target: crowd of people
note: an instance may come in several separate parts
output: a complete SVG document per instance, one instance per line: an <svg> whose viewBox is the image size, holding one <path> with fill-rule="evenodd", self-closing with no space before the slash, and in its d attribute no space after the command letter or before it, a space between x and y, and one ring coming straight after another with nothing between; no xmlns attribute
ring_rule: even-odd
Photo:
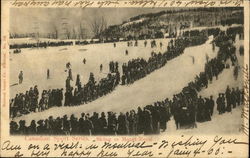
<svg viewBox="0 0 250 158"><path fill-rule="evenodd" d="M46 119L37 121L33 120L31 121L30 125L26 125L26 120L20 120L19 124L14 121L10 121L10 134L15 135L135 135L144 134L146 135L163 133L167 128L167 123L171 118L173 116L176 125L176 129L191 128L197 128L196 122L200 122L211 121L216 103L219 114L229 112L238 105L242 105L243 101L243 90L236 89L232 88L232 90L228 87L225 93L220 93L215 103L213 96L203 98L203 97L196 98L196 100L187 94L182 93L175 95L171 101L167 98L163 101L158 101L150 105L145 106L144 108L138 107L136 113L135 109L125 113L116 114L115 112L99 113L94 112L90 117L90 113L81 113L81 117L77 118L72 114L69 119L67 115L61 117L53 118L53 115Z"/></svg>
<svg viewBox="0 0 250 158"><path fill-rule="evenodd" d="M50 42L44 42L30 43L16 44L12 44L10 45L10 49L20 50L22 48L44 48L51 47L64 46L73 45L73 42L71 41L62 41L54 42L48 41Z"/></svg>
<svg viewBox="0 0 250 158"><path fill-rule="evenodd" d="M204 11L204 7L200 9L190 9L190 11L163 11L155 13L144 14L133 17L129 20L120 25L113 25L109 27L100 34L101 37L106 38L106 37L111 38L121 37L131 39L137 39L141 40L146 39L159 38L166 37L166 34L162 33L167 33L169 37L176 37L177 33L187 28L198 27L214 27L220 25L226 26L224 25L230 26L233 24L244 24L243 12L240 8L237 12L231 11L236 8L227 8L226 10L222 9L215 10L218 8L208 8L214 11Z"/></svg>
<svg viewBox="0 0 250 158"><path fill-rule="evenodd" d="M37 86L33 87L35 88L31 87L27 92L26 90L25 94L23 93L16 94L15 98L11 99L10 102L10 116L13 117L17 116L19 111L19 113L22 113L27 114L29 110L35 112L36 105L38 105L38 101L39 93Z"/></svg>
<svg viewBox="0 0 250 158"><path fill-rule="evenodd" d="M187 86L183 88L182 92L176 95L173 100L174 107L175 107L173 113L177 129L183 125L186 126L191 127L195 126L195 117L197 122L202 122L211 120L211 114L213 113L212 108L213 110L214 101L210 100L213 98L205 98L205 100L200 97L196 94L203 89L201 88L207 88L209 82L212 82L213 78L218 79L218 75L225 69L228 68L227 61L231 59L233 55L235 58L236 56L235 48L233 44L234 43L232 39L234 35L231 33L220 32L219 34L214 34L215 38L213 42L219 49L219 50L217 55L218 56L206 62L204 72L202 72L196 77L194 82L190 82ZM236 104L241 105L243 102L243 91L237 90L236 92L233 88L232 93L228 88L226 92L228 98L224 99L224 94L220 94L216 101L217 105L217 109L220 115L226 111L230 112L233 104L233 108L236 107ZM237 63L232 62L232 66L237 67ZM197 109L195 114L194 109ZM174 100L178 100L175 102ZM182 113L182 115L178 114Z"/></svg>
<svg viewBox="0 0 250 158"><path fill-rule="evenodd" d="M151 57L147 60L146 60L142 58L133 59L122 65L122 75L121 82L122 80L122 85L126 84L130 84L137 80L142 78L154 71L164 66L167 62L167 61L172 59L182 54L183 53L185 48L189 46L193 46L203 44L207 39L207 37L202 35L197 35L199 36L195 36L187 38L178 38L174 40L171 40L168 44L167 51L163 53L159 52L160 53L151 52ZM152 45L156 45L155 40Z"/></svg>
<svg viewBox="0 0 250 158"><path fill-rule="evenodd" d="M78 74L76 79L75 90L73 87L70 82L70 78L68 77L66 80L66 86L65 99L64 106L70 106L84 104L92 101L109 93L119 84L120 80L120 78L119 71L118 71L114 73L109 73L108 72L107 77L103 78L98 82L95 80L94 75L93 73L90 73L89 79L87 83L86 84L82 84L80 80L80 75ZM74 93L73 91L74 89Z"/></svg>
<svg viewBox="0 0 250 158"><path fill-rule="evenodd" d="M21 53L21 49L15 49L13 52L14 54Z"/></svg>
<svg viewBox="0 0 250 158"><path fill-rule="evenodd" d="M229 86L228 86L225 93L220 93L216 101L217 105L217 109L220 115L226 112L231 112L232 110L232 108L236 108L236 106L242 105L244 100L243 96L244 92L245 91L241 90L237 87L236 89L234 88L230 89Z"/></svg>
<svg viewBox="0 0 250 158"><path fill-rule="evenodd" d="M119 71L119 66L118 62L111 61L109 64L109 71L110 73L114 73Z"/></svg>
<svg viewBox="0 0 250 158"><path fill-rule="evenodd" d="M109 64L109 72L105 78L102 78L98 83L95 79L93 73L90 73L89 80L86 84L82 84L80 80L80 75L78 74L76 78L76 82L75 87L70 83L74 81L73 80L72 71L70 62L66 63L66 71L68 71L68 76L66 80L65 92L63 97L63 89L44 90L38 103L39 96L37 96L37 102L26 104L29 106L24 111L21 104L19 108L18 96L11 100L15 106L11 106L11 117L15 117L32 112L42 111L55 106L73 106L88 103L113 91L116 86L121 83L122 85L126 84L130 84L139 79L144 77L155 70L160 68L166 64L167 60L169 60L180 55L187 46L197 45L205 42L207 38L204 36L198 36L190 38L179 38L175 40L170 40L168 48L165 54L151 52L153 53L151 55L147 62L144 58L130 60L127 64L123 64L122 67L123 74L121 77L119 70L119 66L118 62L111 61ZM19 84L21 84L23 80L23 72L21 71L19 75ZM59 105L50 104L50 100L54 100ZM156 46L156 40L151 41L151 45ZM50 77L49 70L47 70L47 79L51 78ZM84 57L83 63L86 63L86 59ZM17 96L21 95L22 97L22 92ZM25 101L25 103L29 101ZM100 69L101 72L101 66Z"/></svg>
<svg viewBox="0 0 250 158"><path fill-rule="evenodd" d="M10 101L10 117L13 118L19 116L20 116L23 114L27 114L31 112L40 112L55 106L57 106L59 107L63 105L62 103L63 99L63 89L55 89L43 90L43 91L39 100L39 91L37 85L33 87L32 87L27 91L24 93L15 94L17 95L12 99Z"/></svg>
<svg viewBox="0 0 250 158"><path fill-rule="evenodd" d="M136 113L134 110L126 113L120 113L118 117L114 112L108 112L107 117L105 113L101 113L100 118L98 113L94 112L92 116L82 113L81 118L77 118L72 114L69 120L66 115L62 118L58 117L54 119L51 115L48 119L38 121L36 127L36 123L33 119L30 126L26 126L24 120L19 121L19 125L13 121L10 122L10 134L43 134L62 135L66 134L93 135L103 134L112 135L119 135L154 134L158 134L166 129L167 120L168 122L173 115L177 129L186 128L196 128L196 122L201 122L210 121L213 114L213 110L216 102L219 114L222 114L226 112L231 112L234 107L243 103L243 90L236 89L232 88L232 90L228 87L225 93L220 93L215 103L212 95L210 98L203 98L197 93L208 86L208 81L212 82L214 78L218 80L218 75L225 69L227 68L226 61L231 59L236 53L232 41L233 36L224 32L220 32L215 38L213 42L219 49L217 57L206 61L204 72L202 72L179 93L174 95L172 101L167 98L163 101L156 102L152 105L146 105L143 109L139 107ZM119 71L114 70L116 74L111 73L97 84L92 73L90 75L89 80L86 85L81 86L79 75L76 80L76 85L77 87L72 95L73 88L67 80L71 80L68 78L66 81L65 106L77 105L83 103L93 100L112 91L112 89L120 82ZM138 67L141 72L144 71L148 64L153 64L149 66L153 70L159 68L164 61L179 55L178 52L183 52L185 46L189 46L203 41L199 39L195 38L196 43L192 39L184 38L180 38L180 40L170 42L170 46L168 49L167 53L157 55L152 53L151 59L147 60L151 62L137 60L133 64L134 68L130 69L133 70ZM36 86L33 91L31 88L31 95L27 92L30 101L29 105L38 105L38 97L39 93ZM21 101L26 99L23 94L19 98L17 104L15 100L11 102L21 107L26 107L26 102ZM54 105L60 105L60 103L56 101ZM232 62L232 66L236 66L237 62L235 63ZM123 73L125 74L126 70L123 66ZM31 106L31 111L34 111L34 106ZM162 57L157 58L158 55ZM140 71L136 73L138 75Z"/></svg>

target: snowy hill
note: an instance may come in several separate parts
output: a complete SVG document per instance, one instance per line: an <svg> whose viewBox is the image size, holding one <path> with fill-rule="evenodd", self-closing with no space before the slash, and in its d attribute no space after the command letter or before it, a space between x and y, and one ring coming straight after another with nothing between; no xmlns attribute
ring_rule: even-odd
<svg viewBox="0 0 250 158"><path fill-rule="evenodd" d="M145 78L138 81L131 85L125 86L118 86L115 91L94 101L84 105L71 107L54 107L45 111L37 113L32 113L13 119L16 121L23 119L29 122L34 119L36 121L40 119L48 118L52 113L54 117L73 114L78 117L83 112L92 114L94 112L102 112L113 111L117 113L124 112L134 109L135 111L139 105L142 107L157 101L163 100L167 97L172 98L173 94L180 92L184 86L191 81L193 81L196 75L203 71L207 55L210 59L216 56L218 49L217 47L213 52L211 42L212 38L211 36L205 44L198 46L190 47L184 50L185 52L177 58L170 61L162 68L152 73ZM207 133L234 134L239 132L240 125L242 121L240 116L241 112L241 107L237 107L236 109L233 109L232 113L227 113L219 116L216 110L211 122L197 123L197 128L186 130L176 130L175 127L174 120L169 121L167 127L166 134L170 134ZM243 79L240 77L235 81L233 77L233 66L228 69L225 69L219 76L219 80L214 80L209 85L207 89L203 89L199 94L203 96L209 96L213 94L215 99L217 94L225 91L227 84L231 87L242 87ZM237 53L242 42L237 39L236 46L236 51ZM243 62L243 57L238 55L240 66ZM106 44L107 49L112 47L112 44ZM51 85L55 83L60 83L56 80L52 80ZM193 65L192 59L190 56L195 58L195 62ZM133 50L131 50L131 54L133 54ZM238 75L242 76L242 72ZM200 50L204 50L201 53Z"/></svg>
<svg viewBox="0 0 250 158"><path fill-rule="evenodd" d="M83 112L87 113L98 112L102 112L113 111L118 113L128 111L134 109L136 110L138 106L144 106L152 103L156 101L163 100L167 97L172 98L173 94L180 92L184 86L186 86L189 82L194 80L195 76L204 70L204 66L206 61L206 53L210 59L215 57L218 49L212 52L212 45L209 43L213 40L211 36L210 38L205 44L198 46L190 47L184 50L185 52L177 58L173 59L167 63L164 67L152 73L146 77L137 81L134 84L126 86L118 86L115 91L94 101L84 105L72 107L55 107L42 112L41 111L39 116L35 113L28 114L16 119L23 119L28 120L46 118L53 113L53 117L62 116L66 114L70 115L74 113L77 117ZM64 84L64 81L59 82L56 80L52 82L49 81L51 85L55 85L55 83L60 83ZM193 65L191 56L195 57L195 62ZM202 53L198 50L205 50ZM42 87L39 84L38 87ZM18 88L17 86L12 88ZM43 82L46 83L46 80Z"/></svg>
<svg viewBox="0 0 250 158"><path fill-rule="evenodd" d="M193 28L200 27L213 27L221 25L225 26L227 25L231 26L233 24L243 24L243 11L239 9L235 8L228 8L224 10L213 8L193 9L173 10L169 10L163 11L156 13L143 14L133 17L119 25L114 25L110 26L100 34L100 38L122 38L133 39L156 38L162 38L165 33L170 34L174 32L179 32L180 30Z"/></svg>

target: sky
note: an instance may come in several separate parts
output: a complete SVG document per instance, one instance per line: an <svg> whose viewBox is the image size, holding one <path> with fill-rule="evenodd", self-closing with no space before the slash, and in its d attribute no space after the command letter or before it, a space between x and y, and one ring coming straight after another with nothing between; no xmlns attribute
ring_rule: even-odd
<svg viewBox="0 0 250 158"><path fill-rule="evenodd" d="M58 26L56 27L62 28L62 23L68 23L67 25L71 28L75 27L75 28L79 27L80 23L89 31L90 21L95 17L104 17L107 21L107 25L112 25L119 24L128 19L134 16L147 13L152 13L159 12L167 8L83 8L85 9L79 8L10 8L10 33L30 33L37 32L34 30L39 30L39 33L47 33L52 30L53 26Z"/></svg>

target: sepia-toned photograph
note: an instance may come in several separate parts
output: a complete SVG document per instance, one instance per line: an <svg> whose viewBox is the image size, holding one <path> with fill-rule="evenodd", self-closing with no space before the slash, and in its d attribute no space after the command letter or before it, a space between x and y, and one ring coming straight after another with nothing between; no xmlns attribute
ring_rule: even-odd
<svg viewBox="0 0 250 158"><path fill-rule="evenodd" d="M190 134L194 135L239 134L242 123L241 115L244 99L243 79L244 57L244 7L178 8L171 8L31 8L9 8L9 131L10 136L43 135L57 135L68 136L73 135L86 136L105 135L109 136L122 135L128 136L143 135L175 135Z"/></svg>

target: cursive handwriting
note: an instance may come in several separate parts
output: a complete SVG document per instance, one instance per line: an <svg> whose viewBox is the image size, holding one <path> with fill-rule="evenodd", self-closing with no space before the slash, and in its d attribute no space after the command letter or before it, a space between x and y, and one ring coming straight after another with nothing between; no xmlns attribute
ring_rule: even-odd
<svg viewBox="0 0 250 158"><path fill-rule="evenodd" d="M249 132L249 123L248 125L249 117L249 80L250 82L249 77L249 69L247 63L246 65L243 69L244 85L244 103L243 103L244 105L242 111L241 117L243 118L243 123L242 121L241 129L239 130L244 131L242 132L248 136Z"/></svg>
<svg viewBox="0 0 250 158"><path fill-rule="evenodd" d="M123 148L121 149L132 148L149 148L153 146L154 145L145 145L146 143L144 140L143 142L139 142L137 143L133 142L119 143L115 143L113 144L108 142L104 142L104 145L100 148L105 149L118 149Z"/></svg>
<svg viewBox="0 0 250 158"><path fill-rule="evenodd" d="M78 7L82 8L91 7L100 7L98 8L107 7L117 7L126 5L128 7L153 7L151 8L158 7L190 7L194 6L199 7L203 7L224 6L242 6L244 1L242 0L216 0L218 1L210 0L189 0L185 1L179 0L93 0L52 0L54 1L46 0L14 0L11 4L12 7L65 7Z"/></svg>
<svg viewBox="0 0 250 158"><path fill-rule="evenodd" d="M54 144L54 150L58 150L59 148L59 150L68 149L77 149L79 145L79 142L74 143L76 142L72 142L71 144L63 143Z"/></svg>
<svg viewBox="0 0 250 158"><path fill-rule="evenodd" d="M242 144L248 145L247 144L249 143L245 142L241 142L236 139L231 139L233 138L226 139L222 137L224 136L215 136L214 141L213 139L214 143L213 144L209 149L213 148L215 145L219 145L232 144L239 144L237 145Z"/></svg>
<svg viewBox="0 0 250 158"><path fill-rule="evenodd" d="M183 140L175 142L175 141L173 142L171 146L172 146L172 148L176 147L177 146L186 146L184 147L191 146L200 146L201 149L207 142L207 140L199 140L199 138L196 138L194 141L193 136L190 136L189 138L183 141Z"/></svg>
<svg viewBox="0 0 250 158"><path fill-rule="evenodd" d="M127 153L128 155L128 157L152 157L153 156L153 152L151 151L143 151L133 150L129 149Z"/></svg>
<svg viewBox="0 0 250 158"><path fill-rule="evenodd" d="M51 151L42 151L38 150L38 151L33 150L31 153L30 157L48 157L50 152Z"/></svg>
<svg viewBox="0 0 250 158"><path fill-rule="evenodd" d="M106 151L102 149L97 155L97 157L117 157L118 153L117 155L117 152L112 152L114 151L109 152L111 151Z"/></svg>
<svg viewBox="0 0 250 158"><path fill-rule="evenodd" d="M81 151L77 150L73 151L69 151L66 149L64 149L60 156L63 157L87 157L85 156L89 157L91 155L91 151L87 150L88 151L80 150Z"/></svg>
<svg viewBox="0 0 250 158"><path fill-rule="evenodd" d="M20 145L12 145L10 141L11 140L6 140L8 141L5 141L2 145L1 149L4 150L12 150L10 151L17 150L21 150L22 149Z"/></svg>
<svg viewBox="0 0 250 158"><path fill-rule="evenodd" d="M189 136L185 137L183 135L176 140L159 140L159 142L134 141L120 142L115 142L111 141L102 143L98 141L98 143L94 141L90 144L81 143L84 141L80 141L65 143L67 142L55 143L45 143L44 145L37 143L28 144L24 146L14 143L9 140L5 141L1 144L1 154L13 154L7 156L11 157L52 157L102 157L100 158L113 157L155 157L159 156L162 157L192 157L217 156L222 156L223 152L233 153L233 150L228 150L227 148L229 145L231 149L237 150L238 145L248 145L248 143L241 141L236 138L232 137L215 136L212 140L203 139L202 137L194 136ZM116 152L120 149L125 152Z"/></svg>
<svg viewBox="0 0 250 158"><path fill-rule="evenodd" d="M15 157L23 157L23 155L20 150L22 149L21 145L13 144L12 145L10 140L7 140L6 142L5 140L1 146L1 150L4 151L13 151L14 154L12 155Z"/></svg>

